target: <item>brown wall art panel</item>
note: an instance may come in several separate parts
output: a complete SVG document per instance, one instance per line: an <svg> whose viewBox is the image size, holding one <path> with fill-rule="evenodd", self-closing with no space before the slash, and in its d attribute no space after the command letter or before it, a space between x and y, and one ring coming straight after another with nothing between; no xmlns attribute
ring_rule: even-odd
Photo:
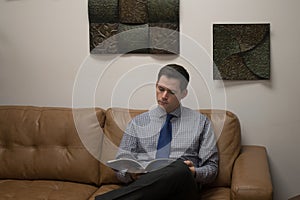
<svg viewBox="0 0 300 200"><path fill-rule="evenodd" d="M213 53L214 67L213 76L215 80L270 80L270 24L213 24Z"/></svg>
<svg viewBox="0 0 300 200"><path fill-rule="evenodd" d="M90 52L93 54L112 54L135 53L164 54L179 54L179 0L89 0L88 3L89 21L90 41Z"/></svg>

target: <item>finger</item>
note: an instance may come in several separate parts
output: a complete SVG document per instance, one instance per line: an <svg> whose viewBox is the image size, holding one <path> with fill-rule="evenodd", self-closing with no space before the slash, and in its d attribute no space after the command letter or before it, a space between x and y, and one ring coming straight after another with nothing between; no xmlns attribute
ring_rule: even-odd
<svg viewBox="0 0 300 200"><path fill-rule="evenodd" d="M185 163L185 164L189 166L190 162L187 160L183 162Z"/></svg>
<svg viewBox="0 0 300 200"><path fill-rule="evenodd" d="M193 167L194 166L192 161L188 160L184 162L190 167Z"/></svg>

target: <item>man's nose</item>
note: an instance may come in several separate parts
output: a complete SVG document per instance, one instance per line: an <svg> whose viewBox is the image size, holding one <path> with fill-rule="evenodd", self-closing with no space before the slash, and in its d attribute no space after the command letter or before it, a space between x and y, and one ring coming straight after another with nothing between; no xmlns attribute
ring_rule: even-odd
<svg viewBox="0 0 300 200"><path fill-rule="evenodd" d="M164 99L168 98L168 91L164 91L162 95L162 96Z"/></svg>

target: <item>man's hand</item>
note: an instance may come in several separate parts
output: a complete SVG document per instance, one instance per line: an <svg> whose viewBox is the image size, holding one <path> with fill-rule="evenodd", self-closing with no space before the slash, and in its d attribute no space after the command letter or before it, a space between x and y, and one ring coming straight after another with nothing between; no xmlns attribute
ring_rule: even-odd
<svg viewBox="0 0 300 200"><path fill-rule="evenodd" d="M195 172L196 174L195 169L193 162L189 160L185 160L184 162L189 168L192 173L193 176L195 176Z"/></svg>
<svg viewBox="0 0 300 200"><path fill-rule="evenodd" d="M143 173L129 173L130 176L133 181L134 179L134 181L138 179L142 174Z"/></svg>

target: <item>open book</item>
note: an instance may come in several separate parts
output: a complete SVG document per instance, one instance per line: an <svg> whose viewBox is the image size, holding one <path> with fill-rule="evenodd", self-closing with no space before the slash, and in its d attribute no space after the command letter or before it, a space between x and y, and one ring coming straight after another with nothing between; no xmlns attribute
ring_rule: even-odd
<svg viewBox="0 0 300 200"><path fill-rule="evenodd" d="M120 170L125 170L126 172L135 173L145 173L160 169L170 164L174 161L176 160L172 159L166 158L161 158L153 160L146 164L145 166L136 160L127 158L119 158L121 159L112 160L108 161L107 164L110 167L115 170L122 171Z"/></svg>

